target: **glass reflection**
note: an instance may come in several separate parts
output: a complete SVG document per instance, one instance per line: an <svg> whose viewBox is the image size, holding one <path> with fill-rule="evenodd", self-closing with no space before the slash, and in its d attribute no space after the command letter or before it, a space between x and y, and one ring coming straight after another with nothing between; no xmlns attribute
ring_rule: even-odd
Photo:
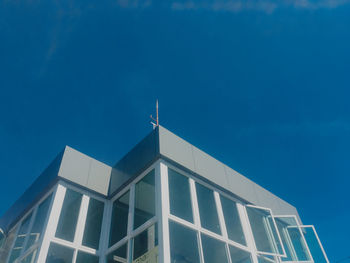
<svg viewBox="0 0 350 263"><path fill-rule="evenodd" d="M96 249L98 249L102 223L104 207L104 203L98 200L91 198L90 197L88 211L86 221L83 239L82 244L89 247Z"/></svg>
<svg viewBox="0 0 350 263"><path fill-rule="evenodd" d="M155 174L153 169L151 172L146 175L143 179L136 184L135 189L135 201L134 222L134 230L150 219L155 216Z"/></svg>
<svg viewBox="0 0 350 263"><path fill-rule="evenodd" d="M172 214L192 223L193 219L192 211L190 191L189 179L186 177L169 168L168 170L169 192L170 210L171 214Z"/></svg>
<svg viewBox="0 0 350 263"><path fill-rule="evenodd" d="M196 185L196 189L199 209L201 224L202 227L212 231L218 234L222 234L221 233L218 217L213 191L207 188L202 185L197 183Z"/></svg>
<svg viewBox="0 0 350 263"><path fill-rule="evenodd" d="M52 196L52 194L44 200L39 206L36 215L32 228L29 234L29 238L26 245L26 249L30 247L39 240L40 237L43 231L44 225L48 212Z"/></svg>
<svg viewBox="0 0 350 263"><path fill-rule="evenodd" d="M47 256L46 263L72 263L73 257L74 249L60 245L55 243L51 243L49 249Z"/></svg>
<svg viewBox="0 0 350 263"><path fill-rule="evenodd" d="M112 217L111 222L110 235L109 242L109 246L111 246L119 241L126 236L127 232L128 221L129 205L130 192L128 191L122 196L113 203Z"/></svg>
<svg viewBox="0 0 350 263"><path fill-rule="evenodd" d="M108 255L107 259L107 263L127 263L127 244L125 244L123 245L112 252Z"/></svg>
<svg viewBox="0 0 350 263"><path fill-rule="evenodd" d="M19 257L24 244L25 239L27 234L30 222L32 215L32 213L29 214L22 222L17 234L16 240L12 249L9 259L8 263L12 263L13 262Z"/></svg>
<svg viewBox="0 0 350 263"><path fill-rule="evenodd" d="M174 222L170 221L169 223L170 241L171 263L199 263L200 261L198 251L198 245L197 234L195 231Z"/></svg>
<svg viewBox="0 0 350 263"><path fill-rule="evenodd" d="M81 203L82 199L82 194L67 188L66 192L58 224L55 236L64 240L73 241L75 235L76 227L80 210Z"/></svg>
<svg viewBox="0 0 350 263"><path fill-rule="evenodd" d="M254 261L252 261L250 253L248 252L233 246L229 246L229 249L232 263L251 263Z"/></svg>
<svg viewBox="0 0 350 263"><path fill-rule="evenodd" d="M140 262L144 262L141 260L145 260L147 258L149 262L156 263L158 262L158 231L157 224L155 224L150 227L144 231L142 232L133 239L133 261Z"/></svg>
<svg viewBox="0 0 350 263"><path fill-rule="evenodd" d="M204 234L201 234L203 253L205 263L219 263L217 262L224 263L228 263L228 259L226 253L225 243L216 239L210 237Z"/></svg>
<svg viewBox="0 0 350 263"><path fill-rule="evenodd" d="M232 240L244 245L246 245L246 243L240 219L237 207L237 204L233 201L222 196L220 196L222 208L226 225L228 237Z"/></svg>

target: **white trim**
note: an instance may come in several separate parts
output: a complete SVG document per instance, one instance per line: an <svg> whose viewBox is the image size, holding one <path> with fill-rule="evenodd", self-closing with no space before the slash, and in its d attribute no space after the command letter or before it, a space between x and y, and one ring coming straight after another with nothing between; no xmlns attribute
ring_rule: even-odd
<svg viewBox="0 0 350 263"><path fill-rule="evenodd" d="M99 243L99 248L100 254L99 263L105 263L105 255L108 248L109 240L109 231L111 222L112 212L112 207L113 203L110 201L106 201L104 204L104 210L102 222L100 238Z"/></svg>
<svg viewBox="0 0 350 263"><path fill-rule="evenodd" d="M190 191L192 207L193 217L195 226L198 228L201 226L201 222L199 210L198 203L196 188L196 182L191 178L189 178L190 186Z"/></svg>
<svg viewBox="0 0 350 263"><path fill-rule="evenodd" d="M221 233L224 238L224 239L228 239L228 235L225 221L223 211L221 202L219 193L215 191L214 192L214 197L217 213L220 226Z"/></svg>
<svg viewBox="0 0 350 263"><path fill-rule="evenodd" d="M86 195L83 195L80 207L80 209L78 217L74 239L74 243L78 244L82 244L85 227L87 216L90 198Z"/></svg>
<svg viewBox="0 0 350 263"><path fill-rule="evenodd" d="M166 263L170 263L171 260L170 255L169 225L168 217L170 212L169 192L168 175L168 167L164 163L160 162L156 166L155 172L156 180L156 202L157 206L156 213L158 219L159 251L159 256L160 262Z"/></svg>
<svg viewBox="0 0 350 263"><path fill-rule="evenodd" d="M245 238L246 243L248 248L249 248L251 254L251 258L253 262L254 263L258 263L257 253L257 249L255 243L253 235L252 230L248 216L246 209L246 207L244 205L237 203L237 207L242 226L243 231Z"/></svg>
<svg viewBox="0 0 350 263"><path fill-rule="evenodd" d="M39 253L37 262L40 263L45 262L45 261L48 251L50 245L50 241L51 239L55 234L57 227L61 210L63 204L66 191L65 187L59 184L58 184L56 188L56 191L54 196L53 197L53 201L51 205L50 214L48 218L47 226L43 236L43 239L41 247Z"/></svg>

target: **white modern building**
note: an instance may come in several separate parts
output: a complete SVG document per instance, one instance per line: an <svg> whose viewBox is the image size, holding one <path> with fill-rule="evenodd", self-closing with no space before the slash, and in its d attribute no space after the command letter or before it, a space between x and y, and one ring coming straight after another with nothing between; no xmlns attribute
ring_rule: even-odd
<svg viewBox="0 0 350 263"><path fill-rule="evenodd" d="M303 225L296 208L202 151L162 127L158 126L119 161L112 168L67 146L28 189L0 219L0 263L146 263L269 263L275 262L330 263L313 226Z"/></svg>

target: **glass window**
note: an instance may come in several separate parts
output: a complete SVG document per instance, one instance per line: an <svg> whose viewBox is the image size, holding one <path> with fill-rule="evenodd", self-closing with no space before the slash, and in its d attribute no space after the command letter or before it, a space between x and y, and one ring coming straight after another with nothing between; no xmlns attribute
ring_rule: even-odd
<svg viewBox="0 0 350 263"><path fill-rule="evenodd" d="M276 263L275 259L272 257L268 258L267 256L258 256L258 263Z"/></svg>
<svg viewBox="0 0 350 263"><path fill-rule="evenodd" d="M10 257L8 263L12 263L13 262L19 257L24 244L24 241L26 237L28 230L30 222L32 215L32 213L31 212L29 216L28 216L23 220L21 225L18 231L16 240L12 249Z"/></svg>
<svg viewBox="0 0 350 263"><path fill-rule="evenodd" d="M232 240L244 245L246 245L246 241L244 235L237 207L237 204L233 201L222 196L220 196L222 208L226 225L228 237Z"/></svg>
<svg viewBox="0 0 350 263"><path fill-rule="evenodd" d="M281 260L284 261L304 261L311 260L305 243L300 230L294 217L275 217L277 227L281 236L281 239L285 248L287 257L282 257Z"/></svg>
<svg viewBox="0 0 350 263"><path fill-rule="evenodd" d="M48 212L51 200L52 194L44 200L39 206L36 215L31 231L29 233L29 237L26 245L26 249L30 247L39 240L40 237L43 231L45 221L47 217Z"/></svg>
<svg viewBox="0 0 350 263"><path fill-rule="evenodd" d="M51 243L49 248L46 260L46 263L72 263L73 256L74 250L73 248L66 247L55 243Z"/></svg>
<svg viewBox="0 0 350 263"><path fill-rule="evenodd" d="M76 262L77 263L98 263L99 261L99 257L95 255L89 254L82 251L78 251Z"/></svg>
<svg viewBox="0 0 350 263"><path fill-rule="evenodd" d="M168 170L169 192L170 210L171 214L172 214L190 222L193 222L192 208L191 203L190 187L188 178L184 176L169 168Z"/></svg>
<svg viewBox="0 0 350 263"><path fill-rule="evenodd" d="M252 230L256 246L259 252L263 252L275 254L279 254L283 255L282 245L278 237L277 230L273 222L272 216L269 210L260 208L252 207L247 206L247 212Z"/></svg>
<svg viewBox="0 0 350 263"><path fill-rule="evenodd" d="M67 189L66 192L58 224L56 232L56 237L69 241L73 241L75 234L76 227L78 219L81 203L82 198L82 194L69 189Z"/></svg>
<svg viewBox="0 0 350 263"><path fill-rule="evenodd" d="M205 263L219 263L217 262L224 263L228 263L228 259L226 253L225 243L213 238L203 234L201 234L202 244L203 254Z"/></svg>
<svg viewBox="0 0 350 263"><path fill-rule="evenodd" d="M251 263L254 261L252 261L250 253L248 252L233 246L229 246L229 249L232 263Z"/></svg>
<svg viewBox="0 0 350 263"><path fill-rule="evenodd" d="M127 244L125 244L123 245L112 252L107 256L107 263L127 263Z"/></svg>
<svg viewBox="0 0 350 263"><path fill-rule="evenodd" d="M150 262L158 262L158 232L157 230L158 228L156 223L138 235L133 239L133 262L138 260L141 262L145 261L146 263L146 259ZM143 261L140 260L142 259Z"/></svg>
<svg viewBox="0 0 350 263"><path fill-rule="evenodd" d="M23 263L31 263L35 262L35 258L37 253L37 250L32 251L29 255L28 255L21 260L20 262Z"/></svg>
<svg viewBox="0 0 350 263"><path fill-rule="evenodd" d="M202 227L212 231L218 234L222 234L221 233L218 217L213 191L197 183L196 185L196 189L199 209L201 224Z"/></svg>
<svg viewBox="0 0 350 263"><path fill-rule="evenodd" d="M135 201L134 222L134 230L150 219L155 216L155 174L153 169L151 172L146 175L143 179L136 184L135 189Z"/></svg>
<svg viewBox="0 0 350 263"><path fill-rule="evenodd" d="M319 263L327 263L329 262L327 258L322 249L322 246L319 240L316 232L313 227L309 226L301 226L301 229L307 243L310 251L313 258L313 261Z"/></svg>
<svg viewBox="0 0 350 263"><path fill-rule="evenodd" d="M127 235L128 218L129 208L129 202L130 192L128 191L113 203L112 217L111 222L110 235L109 242L109 246L111 246L119 241L124 237Z"/></svg>
<svg viewBox="0 0 350 263"><path fill-rule="evenodd" d="M91 247L98 250L102 223L104 207L104 203L95 199L91 198L90 197L88 210L85 227L82 244L85 246Z"/></svg>
<svg viewBox="0 0 350 263"><path fill-rule="evenodd" d="M198 250L198 246L197 235L196 231L190 229L174 222L169 221L170 245L171 259L171 263L198 263L200 262Z"/></svg>

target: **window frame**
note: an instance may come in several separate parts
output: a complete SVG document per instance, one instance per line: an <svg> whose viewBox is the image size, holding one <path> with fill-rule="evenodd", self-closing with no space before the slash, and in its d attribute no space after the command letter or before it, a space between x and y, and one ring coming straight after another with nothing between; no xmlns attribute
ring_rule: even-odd
<svg viewBox="0 0 350 263"><path fill-rule="evenodd" d="M48 223L50 227L45 234L45 239L39 252L38 259L45 262L49 248L51 243L55 243L70 248L74 250L72 262L75 262L77 257L78 251L80 251L100 257L103 256L101 252L104 247L100 245L103 239L104 225L107 209L107 200L99 195L85 189L73 185L60 179L57 183L53 206ZM75 231L73 242L62 239L55 236L67 189L77 192L82 194L82 198ZM99 245L98 249L92 248L82 245L87 215L88 214L89 202L91 198L103 202L104 206L103 216L101 226L101 231L99 239Z"/></svg>
<svg viewBox="0 0 350 263"><path fill-rule="evenodd" d="M297 227L299 231L305 245L307 250L307 252L310 258L310 260L302 261L282 261L281 259L281 262L286 263L300 262L301 263L312 263L314 262L313 259L311 252L304 236L302 232L298 218L294 215L275 215L274 218L294 218L295 221L297 225L296 227ZM294 247L292 246L293 251L291 252L294 253L295 253Z"/></svg>
<svg viewBox="0 0 350 263"><path fill-rule="evenodd" d="M54 194L57 187L54 186L46 192L21 218L9 231L10 232L15 229L15 237L12 243L10 248L9 253L5 262L9 262L11 255L13 249L17 239L19 230L24 220L26 220L28 216L32 213L28 227L28 228L25 234L26 236L24 241L23 246L18 257L12 263L18 263L31 253L36 249L39 249L35 256L36 259L38 257L38 253L44 237L44 234L48 224L48 220L50 215L54 198ZM29 234L33 226L37 213L39 206L52 194L48 210L44 222L43 231L41 234L39 239L29 247L26 248L29 238Z"/></svg>
<svg viewBox="0 0 350 263"><path fill-rule="evenodd" d="M224 242L227 258L229 263L232 263L229 246L232 246L245 251L249 253L253 263L257 263L257 258L250 235L248 231L248 226L246 223L246 212L242 201L231 196L217 188L181 169L162 159L160 162L161 167L162 189L162 201L163 222L162 223L167 225L161 234L167 240L163 241L166 246L164 256L164 263L170 262L169 228L169 222L172 221L183 226L195 231L197 235L198 248L199 250L200 263L204 263L204 258L201 238L201 234L204 234L219 241ZM168 168L173 170L188 178L190 186L190 194L193 217L193 223L185 220L170 213L168 174ZM196 187L196 183L200 184L205 187L213 191L214 199L221 231L221 235L218 234L206 229L201 226ZM222 208L221 204L220 195L236 203L245 239L246 239L246 246L229 239L228 236Z"/></svg>
<svg viewBox="0 0 350 263"><path fill-rule="evenodd" d="M127 262L131 262L132 254L132 246L133 238L144 231L154 224L158 222L158 238L161 236L159 220L160 216L159 209L159 200L160 198L158 189L159 187L159 162L156 162L145 170L139 175L120 191L115 194L109 201L108 215L106 221L107 228L107 232L105 236L105 249L103 253L100 257L104 260L99 262L104 262L110 253L121 247L125 244L127 244ZM133 229L134 224L135 206L135 192L136 184L142 180L145 176L149 174L154 169L155 183L155 215L151 218L135 229ZM127 235L120 240L116 243L111 246L109 246L110 231L112 215L113 203L119 198L124 195L128 191L130 191L129 196L129 209L128 218ZM160 249L160 240L159 238L158 243Z"/></svg>
<svg viewBox="0 0 350 263"><path fill-rule="evenodd" d="M250 208L254 208L258 210L265 210L269 211L270 215L271 215L271 219L276 230L277 236L281 245L281 246L283 253L283 254L272 253L268 252L260 251L258 250L256 245L255 240L253 233L252 234L256 251L258 254L264 256L264 255L276 257L285 257L287 256L286 253L281 237L276 224L272 210L269 208L253 205L248 204L248 205L245 206L245 208L250 207ZM247 221L250 227L250 229L252 229L247 211L246 210L247 216ZM274 240L275 238L272 233L272 237L270 237ZM271 233L268 234L271 236Z"/></svg>

